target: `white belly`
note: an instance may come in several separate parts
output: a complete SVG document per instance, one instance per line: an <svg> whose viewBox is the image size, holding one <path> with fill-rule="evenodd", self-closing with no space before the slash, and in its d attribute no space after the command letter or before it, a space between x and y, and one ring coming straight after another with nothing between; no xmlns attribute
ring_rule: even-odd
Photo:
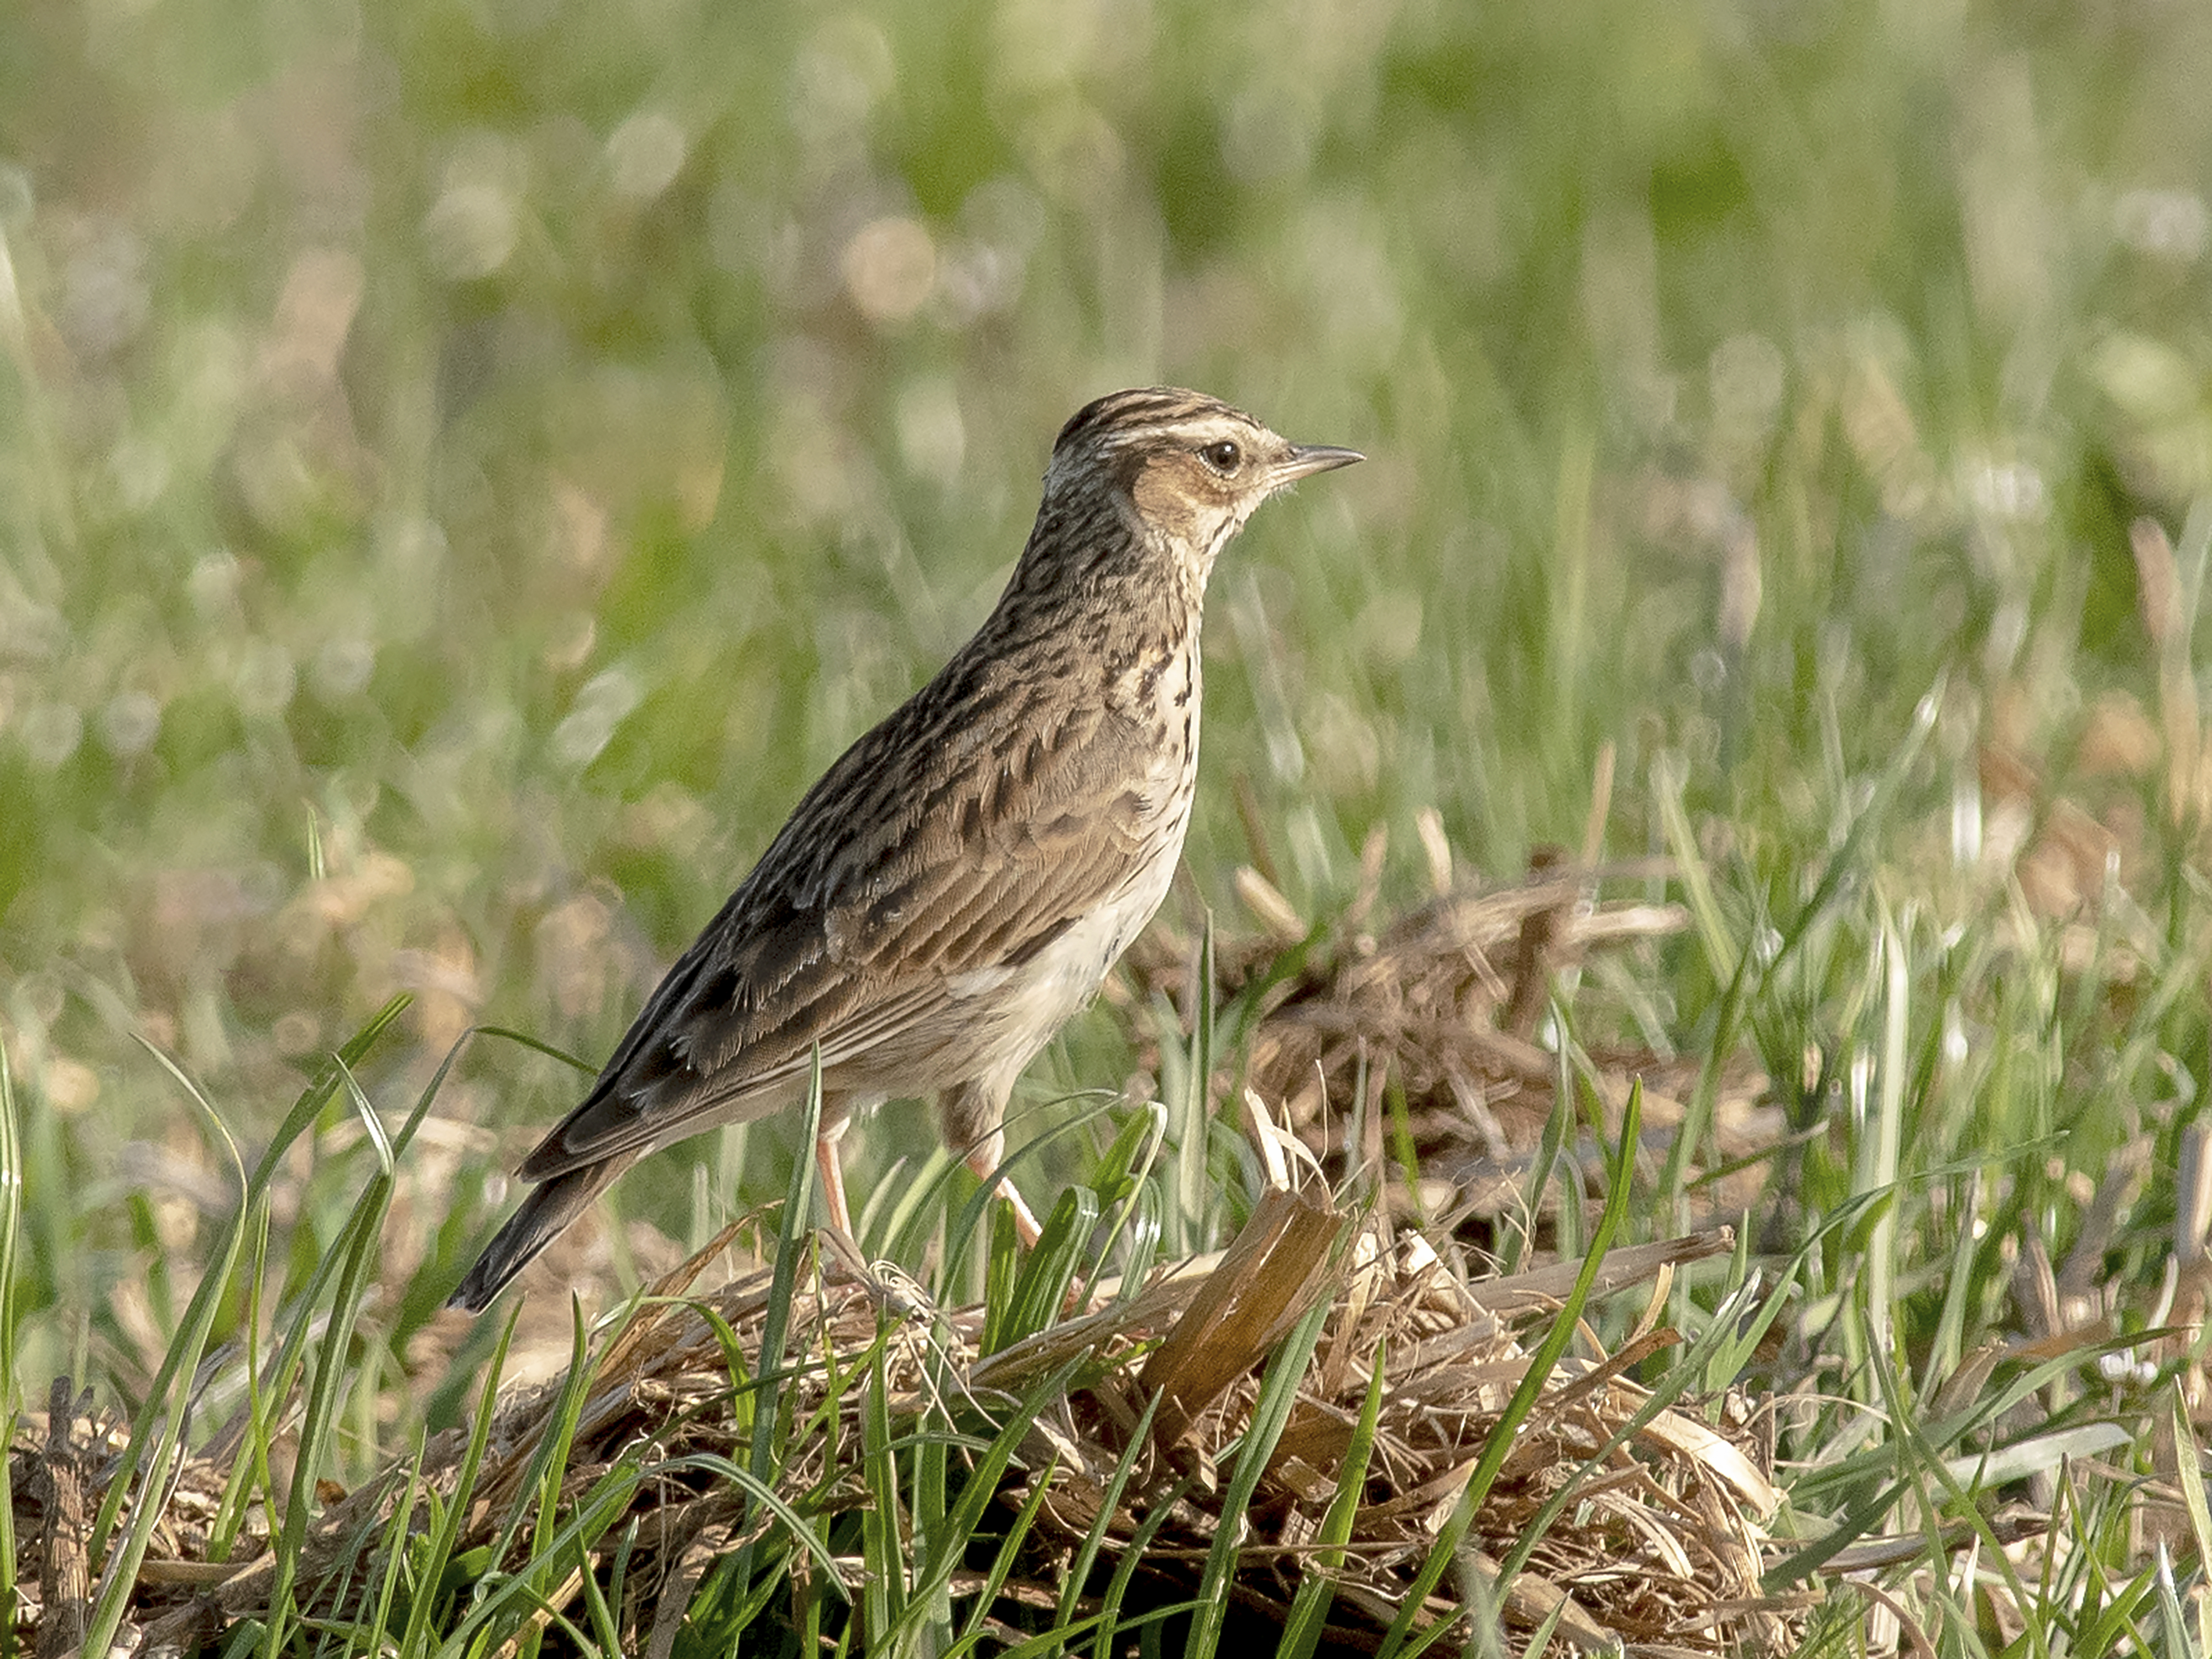
<svg viewBox="0 0 2212 1659"><path fill-rule="evenodd" d="M996 1080L1010 1084L1066 1021L1093 998L1114 963L1155 914L1174 879L1188 818L1171 824L1152 854L1113 897L1077 921L1048 945L1018 967L1000 966L958 975L947 983L952 996L974 1006L977 1024L988 1030Z"/></svg>

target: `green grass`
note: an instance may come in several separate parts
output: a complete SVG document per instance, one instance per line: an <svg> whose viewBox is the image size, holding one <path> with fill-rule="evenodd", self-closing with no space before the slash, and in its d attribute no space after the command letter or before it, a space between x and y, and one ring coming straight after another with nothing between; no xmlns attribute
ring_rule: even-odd
<svg viewBox="0 0 2212 1659"><path fill-rule="evenodd" d="M2197 1367L2175 1170L2211 1069L2202 613L2212 521L2211 16L2191 8L1344 5L1298 14L1192 6L463 5L171 4L16 10L0 21L0 1040L5 1040L0 1407L34 1407L64 1371L110 1407L171 1428L198 1355L255 1328L307 1389L308 1468L349 1485L477 1411L495 1321L452 1346L432 1316L497 1206L496 1171L576 1087L548 1054L478 1037L426 1091L464 1030L487 1024L593 1059L841 746L921 681L980 617L1026 530L1051 432L1087 396L1157 378L1218 391L1299 439L1358 445L1370 462L1269 507L1221 566L1212 599L1206 757L1180 920L1242 928L1231 872L1252 860L1324 926L1353 900L1370 828L1387 826L1386 907L1425 890L1419 812L1438 811L1460 868L1508 878L1543 843L1581 847L1604 748L1614 757L1602 852L1674 856L1692 933L1584 973L1555 1030L1587 1048L1637 1036L1703 1062L1677 1152L1640 1170L1628 1236L1667 1236L1708 1203L1725 1067L1759 1066L1790 1139L1760 1165L1741 1277L1786 1286L1765 1344L1721 1343L1700 1385L1775 1388L1804 1512L1933 1530L2018 1497L2062 1513L2082 1550L2020 1583L2033 1653L2201 1649L2203 1518L2172 1529L2165 1580L2128 1478L2178 1483L2171 1401ZM1101 1007L1035 1066L1024 1130L1074 1125L1016 1169L1034 1196L1110 1160L1174 1245L1218 1231L1184 1067L1147 1080L1179 1125L1154 1170L1078 1090L1119 1091L1173 1011ZM610 1237L592 1310L789 1182L795 1134L781 1124L647 1166L615 1201L655 1230ZM901 1206L939 1176L914 1116L890 1112L853 1167L880 1240L917 1264L972 1188ZM1931 1553L1887 1578L1958 1654L2003 1649L1987 1607L1957 1597ZM1957 1458L2108 1421L2124 1443L1984 1486ZM234 1508L291 1500L256 1393ZM1998 1357L2106 1318L2107 1360ZM1690 1276L1668 1316L1707 1330L1733 1282ZM395 1024L342 1076L325 1063L404 992ZM1844 1601L1807 1650L1844 1652L1868 1609ZM951 1252L945 1292L984 1287L981 1247ZM567 1352L569 1315L532 1309L538 1346ZM345 1336L283 1350L316 1308ZM429 1112L396 1158L379 1130Z"/></svg>

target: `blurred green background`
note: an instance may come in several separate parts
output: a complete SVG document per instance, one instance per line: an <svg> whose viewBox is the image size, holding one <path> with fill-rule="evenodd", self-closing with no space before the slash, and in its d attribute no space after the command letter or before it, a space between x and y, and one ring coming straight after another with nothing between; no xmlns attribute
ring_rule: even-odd
<svg viewBox="0 0 2212 1659"><path fill-rule="evenodd" d="M1371 826L1390 829L1389 894L1425 886L1416 813L1436 807L1462 869L1510 878L1539 842L1582 846L1602 746L1617 757L1604 850L1633 856L1661 844L1653 779L1676 776L1713 844L1827 845L1843 787L1901 741L1916 701L1949 677L1923 837L1901 860L1975 866L1993 764L2040 821L2060 789L2079 793L2097 857L2159 861L2135 805L2163 738L2130 525L2149 517L2189 555L2212 527L2212 9L2185 0L1498 5L1320 0L1270 8L1066 0L858 6L624 0L24 0L0 15L0 1023L27 1124L33 1365L84 1353L127 1376L166 1318L163 1275L228 1200L206 1127L131 1034L174 1054L246 1143L267 1131L313 1063L398 989L416 994L406 1044L375 1073L388 1111L471 1021L501 1023L597 1059L826 762L932 672L982 616L1025 535L1053 432L1085 399L1163 380L1224 395L1297 440L1356 445L1372 459L1263 513L1215 577L1202 796L1176 915L1236 914L1231 871L1260 855L1308 915L1347 898ZM489 1213L481 1174L564 1106L574 1079L512 1045L477 1045L420 1152L453 1220L394 1249L451 1256ZM1039 1072L1064 1085L1118 1085L1130 1059L1103 1012ZM1660 1028L1696 1012L1663 976L1645 988Z"/></svg>

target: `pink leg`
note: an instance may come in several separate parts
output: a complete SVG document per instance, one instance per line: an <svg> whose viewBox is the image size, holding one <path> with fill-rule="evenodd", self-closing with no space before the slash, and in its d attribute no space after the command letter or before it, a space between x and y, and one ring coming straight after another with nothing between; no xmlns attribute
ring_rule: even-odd
<svg viewBox="0 0 2212 1659"><path fill-rule="evenodd" d="M841 1116L834 1124L823 1126L817 1136L815 1150L825 1201L831 1224L850 1240L854 1237L845 1192L839 1155L839 1143L850 1120Z"/></svg>
<svg viewBox="0 0 2212 1659"><path fill-rule="evenodd" d="M996 1144L971 1154L966 1162L980 1180L988 1184L995 1181L995 1192L1012 1205L1018 1235L1024 1248L1032 1249L1038 1243L1042 1230L1039 1222L1012 1182L995 1175L1001 1148Z"/></svg>
<svg viewBox="0 0 2212 1659"><path fill-rule="evenodd" d="M1041 1237L1041 1225L1012 1182L998 1176L998 1166L1003 1156L1004 1140L1002 1127L1010 1079L999 1085L980 1078L944 1092L939 1099L939 1114L945 1144L951 1148L968 1147L964 1160L982 1182L992 1187L1012 1205L1018 1237L1025 1248L1034 1248Z"/></svg>

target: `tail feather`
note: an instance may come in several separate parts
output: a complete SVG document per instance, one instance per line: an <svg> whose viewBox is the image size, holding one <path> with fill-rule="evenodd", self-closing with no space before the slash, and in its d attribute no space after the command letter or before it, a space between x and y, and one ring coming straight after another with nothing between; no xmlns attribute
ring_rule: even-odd
<svg viewBox="0 0 2212 1659"><path fill-rule="evenodd" d="M531 1261L550 1244L634 1159L618 1158L564 1172L538 1185L490 1242L447 1304L472 1312L481 1312Z"/></svg>

